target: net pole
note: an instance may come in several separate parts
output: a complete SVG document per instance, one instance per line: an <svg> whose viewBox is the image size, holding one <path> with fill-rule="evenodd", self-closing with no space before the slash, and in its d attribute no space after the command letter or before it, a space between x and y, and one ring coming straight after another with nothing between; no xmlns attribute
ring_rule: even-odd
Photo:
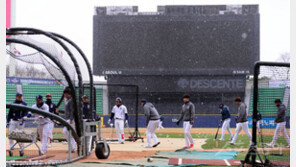
<svg viewBox="0 0 296 167"><path fill-rule="evenodd" d="M254 75L254 79L253 83L254 87L253 90L254 88L253 107L253 114L252 118L253 122L252 127L252 142L255 147L257 144L257 136L256 132L257 130L257 118L256 118L258 113L257 109L258 101L258 78L260 71L260 67L259 63L257 63L255 64Z"/></svg>

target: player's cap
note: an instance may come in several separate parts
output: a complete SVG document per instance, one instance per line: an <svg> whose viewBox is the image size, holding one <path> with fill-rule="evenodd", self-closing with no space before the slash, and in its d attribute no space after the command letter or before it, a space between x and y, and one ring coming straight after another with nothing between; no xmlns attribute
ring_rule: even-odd
<svg viewBox="0 0 296 167"><path fill-rule="evenodd" d="M185 98L190 98L190 95L188 94L184 94L183 96L183 100Z"/></svg>
<svg viewBox="0 0 296 167"><path fill-rule="evenodd" d="M16 93L16 97L21 96L22 96L22 93Z"/></svg>
<svg viewBox="0 0 296 167"><path fill-rule="evenodd" d="M242 101L240 97L236 97L235 100L235 102L241 102Z"/></svg>
<svg viewBox="0 0 296 167"><path fill-rule="evenodd" d="M36 100L42 100L44 98L40 95L37 95L36 98Z"/></svg>
<svg viewBox="0 0 296 167"><path fill-rule="evenodd" d="M88 99L88 96L87 95L83 95L82 98L84 99Z"/></svg>
<svg viewBox="0 0 296 167"><path fill-rule="evenodd" d="M66 88L65 90L64 88L63 94L67 93L68 94L72 93L71 92L70 88Z"/></svg>
<svg viewBox="0 0 296 167"><path fill-rule="evenodd" d="M141 99L140 103L141 102L142 103L146 103L148 101L145 99Z"/></svg>
<svg viewBox="0 0 296 167"><path fill-rule="evenodd" d="M122 100L119 96L118 98L117 96L116 101L122 103Z"/></svg>
<svg viewBox="0 0 296 167"><path fill-rule="evenodd" d="M275 101L273 102L277 103L281 103L281 100L279 99L275 99Z"/></svg>
<svg viewBox="0 0 296 167"><path fill-rule="evenodd" d="M224 105L225 104L221 103L220 102L219 107L223 107Z"/></svg>
<svg viewBox="0 0 296 167"><path fill-rule="evenodd" d="M51 94L46 94L46 97L52 97Z"/></svg>

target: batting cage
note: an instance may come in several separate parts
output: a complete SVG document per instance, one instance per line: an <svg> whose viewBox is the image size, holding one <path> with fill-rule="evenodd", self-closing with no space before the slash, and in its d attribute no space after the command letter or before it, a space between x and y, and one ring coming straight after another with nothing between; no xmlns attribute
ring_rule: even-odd
<svg viewBox="0 0 296 167"><path fill-rule="evenodd" d="M249 127L252 127L252 140L253 144L250 148L244 162L251 164L254 166L259 166L276 164L280 164L284 166L290 162L290 138L289 140L290 133L290 63L284 63L258 62L255 66L253 87L251 92L250 111L252 118L249 118Z"/></svg>
<svg viewBox="0 0 296 167"><path fill-rule="evenodd" d="M127 122L125 122L124 127L125 141L135 141L139 139L143 140L139 132L138 125L138 120L139 116L138 109L139 103L138 105L139 99L139 89L137 85L117 84L94 83L94 90L93 88L94 96L94 108L97 114L100 118L100 123L98 136L100 140L105 139L109 142L117 142L118 140L115 127L114 120L109 123L110 116L113 108L116 104L116 98L121 98L124 106L126 106L129 118ZM90 89L89 84L84 84L84 94L88 95Z"/></svg>
<svg viewBox="0 0 296 167"><path fill-rule="evenodd" d="M61 35L31 28L12 28L7 30L6 52L10 59L8 66L9 70L9 83L7 107L7 164L12 165L54 165L72 162L90 154L94 148L96 132L96 128L90 128L98 124L98 121L94 119L93 110L93 92L90 90L88 105L88 110L83 111L83 80L88 80L90 87L93 88L93 81L90 66L83 52L71 41ZM96 150L101 156L101 158L107 158L109 154L109 147L105 144L97 143L101 148ZM71 110L72 114L66 114L67 110ZM91 115L85 119L84 115ZM85 71L83 76L81 68ZM64 94L68 95L64 99Z"/></svg>

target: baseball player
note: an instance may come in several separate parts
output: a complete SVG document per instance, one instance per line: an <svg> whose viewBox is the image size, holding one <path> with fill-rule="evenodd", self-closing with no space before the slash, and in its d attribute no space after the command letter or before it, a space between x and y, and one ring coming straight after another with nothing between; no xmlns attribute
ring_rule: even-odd
<svg viewBox="0 0 296 167"><path fill-rule="evenodd" d="M10 133L15 130L23 130L25 125L24 121L25 121L28 115L28 111L24 110L20 110L11 108L9 111L7 118L7 125L9 133ZM27 103L23 101L22 95L21 93L17 93L16 96L16 100L12 103L27 106ZM14 144L14 142L13 140L9 140L9 145L11 149ZM18 145L22 148L23 146L23 144Z"/></svg>
<svg viewBox="0 0 296 167"><path fill-rule="evenodd" d="M161 114L160 117L160 122L158 127L157 130L164 129L164 127L162 126L164 118Z"/></svg>
<svg viewBox="0 0 296 167"><path fill-rule="evenodd" d="M148 148L157 147L160 143L158 140L157 135L156 137L155 131L158 127L160 122L160 117L158 112L152 103L148 102L144 99L142 99L140 105L143 107L146 118L146 124L147 128L146 132L147 138L147 144L146 148ZM151 140L151 136L153 139L155 144L153 145L152 146Z"/></svg>
<svg viewBox="0 0 296 167"><path fill-rule="evenodd" d="M222 115L222 119L223 123L222 128L222 135L220 139L218 140L223 141L224 141L225 131L226 130L228 131L231 137L231 141L233 137L233 135L230 129L231 116L230 114L229 107L223 104L221 104L219 105L220 111L220 112Z"/></svg>
<svg viewBox="0 0 296 167"><path fill-rule="evenodd" d="M56 103L55 105L52 101L52 97L51 94L47 94L46 97L46 102L45 102L49 107L49 112L53 113L58 115L58 111L59 111L57 108ZM53 136L54 122L52 121L50 121L49 126L49 140L48 147L51 147L52 145Z"/></svg>
<svg viewBox="0 0 296 167"><path fill-rule="evenodd" d="M235 103L239 106L238 109L238 114L236 120L236 126L235 135L232 140L230 144L233 145L234 145L238 137L238 136L242 129L243 130L250 140L250 144L252 140L252 137L249 131L248 125L248 121L247 116L248 116L246 108L247 108L246 104L242 102L241 98L239 97L238 96L235 100Z"/></svg>
<svg viewBox="0 0 296 167"><path fill-rule="evenodd" d="M261 128L260 127L263 123L262 116L258 110L257 113L257 126L256 124L258 132L259 133L261 133Z"/></svg>
<svg viewBox="0 0 296 167"><path fill-rule="evenodd" d="M280 99L276 99L275 102L275 104L277 108L277 115L274 121L277 125L276 126L276 130L275 130L272 142L269 144L267 145L270 147L274 147L274 145L276 141L278 138L279 133L282 132L288 144L287 148L288 147L290 147L290 139L286 131L286 110L287 110L285 105L283 104L282 103Z"/></svg>
<svg viewBox="0 0 296 167"><path fill-rule="evenodd" d="M128 125L128 112L126 106L125 107L122 103L122 99L119 97L117 97L116 100L116 104L113 108L111 112L111 115L109 121L108 119L108 124L110 124L114 117L115 121L114 122L115 125L115 128L118 140L118 141L120 144L124 144L125 139L124 134L124 121L126 125L127 123Z"/></svg>
<svg viewBox="0 0 296 167"><path fill-rule="evenodd" d="M47 117L42 116L38 115L34 116L37 117L38 121L38 132L40 139L41 143L41 153L44 154L47 152L47 145L49 132L50 128L50 124L52 121ZM48 105L43 102L43 97L41 95L37 95L39 96L36 96L36 104L33 105L32 108L38 109L42 110L46 112L49 112L49 108Z"/></svg>
<svg viewBox="0 0 296 167"><path fill-rule="evenodd" d="M186 94L184 94L183 97L183 101L184 103L182 107L181 116L177 122L176 124L177 124L178 126L183 119L183 126L185 137L185 141L186 147L185 145L184 149L193 148L194 146L194 142L190 132L191 129L193 124L194 124L195 106L194 105L190 100L190 95Z"/></svg>
<svg viewBox="0 0 296 167"><path fill-rule="evenodd" d="M69 88L66 88L63 93L64 94L65 102L65 119L74 129L75 124L73 115L74 109L73 100L71 96L71 92ZM71 142L71 152L74 153L75 153L76 146L76 142L71 134L70 139L69 138L69 132L67 128L68 127L64 127L63 129L63 133L68 143Z"/></svg>

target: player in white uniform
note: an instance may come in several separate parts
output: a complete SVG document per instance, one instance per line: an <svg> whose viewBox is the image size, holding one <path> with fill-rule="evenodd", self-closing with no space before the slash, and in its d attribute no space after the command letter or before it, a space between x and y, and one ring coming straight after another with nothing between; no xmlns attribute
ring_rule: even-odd
<svg viewBox="0 0 296 167"><path fill-rule="evenodd" d="M128 124L128 112L126 106L125 107L122 103L122 99L119 97L117 97L116 100L116 104L113 108L111 112L111 116L109 120L108 119L108 124L110 124L114 117L115 121L114 120L115 125L115 128L118 140L118 141L120 144L124 144L125 139L124 132L124 123L127 124Z"/></svg>
<svg viewBox="0 0 296 167"><path fill-rule="evenodd" d="M39 115L35 115L35 116L38 120L38 131L41 143L41 153L44 154L47 152L47 144L49 133L51 120L47 117L46 117ZM42 110L46 112L49 112L49 108L48 105L43 102L43 97L41 95L37 95L39 96L36 96L36 104L33 105L32 108L38 109Z"/></svg>
<svg viewBox="0 0 296 167"><path fill-rule="evenodd" d="M276 130L275 130L272 142L269 144L267 145L270 147L274 147L275 143L278 138L279 133L282 132L282 133L288 144L287 148L288 147L290 147L290 139L287 133L286 128L286 108L284 104L283 105L280 99L276 99L275 101L275 105L276 105L278 109L277 111L277 115L274 122L278 125L276 125Z"/></svg>
<svg viewBox="0 0 296 167"><path fill-rule="evenodd" d="M238 136L242 129L248 137L250 141L251 144L252 140L252 137L249 131L248 125L248 121L247 116L248 116L246 108L248 107L242 102L241 98L237 97L235 100L236 104L239 106L238 111L238 115L236 119L236 126L235 135L232 140L230 144L233 145L234 145L238 137Z"/></svg>
<svg viewBox="0 0 296 167"><path fill-rule="evenodd" d="M56 104L55 105L52 101L52 97L51 94L47 94L46 97L46 102L45 102L49 107L49 112L54 113L52 114L57 114L58 116L58 110ZM48 147L51 147L52 145L53 136L54 122L52 121L48 124L50 124L49 127L49 140Z"/></svg>

